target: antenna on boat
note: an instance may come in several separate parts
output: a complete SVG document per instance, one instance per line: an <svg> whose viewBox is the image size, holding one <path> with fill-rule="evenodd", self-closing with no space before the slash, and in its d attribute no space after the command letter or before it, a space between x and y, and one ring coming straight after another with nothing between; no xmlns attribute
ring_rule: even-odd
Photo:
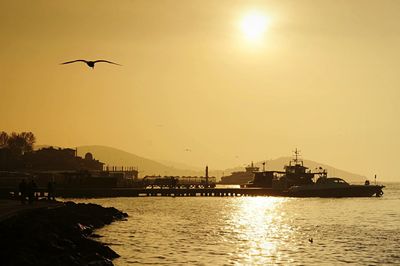
<svg viewBox="0 0 400 266"><path fill-rule="evenodd" d="M261 164L263 164L263 172L265 172L265 168L266 162L265 161Z"/></svg>
<svg viewBox="0 0 400 266"><path fill-rule="evenodd" d="M294 160L293 160L296 165L297 165L299 161L300 152L301 151L296 148L294 152L293 150L294 154L295 157Z"/></svg>
<svg viewBox="0 0 400 266"><path fill-rule="evenodd" d="M377 176L376 173L374 177L375 181L375 186L376 184L376 180Z"/></svg>

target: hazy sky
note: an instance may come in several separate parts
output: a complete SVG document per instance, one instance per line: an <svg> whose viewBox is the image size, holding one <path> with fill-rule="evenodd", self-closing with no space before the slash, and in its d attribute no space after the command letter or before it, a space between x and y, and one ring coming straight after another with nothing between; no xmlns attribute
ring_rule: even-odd
<svg viewBox="0 0 400 266"><path fill-rule="evenodd" d="M37 135L38 143L72 147L89 144L113 146L142 156L220 169L255 161L290 155L297 146L306 158L372 177L376 172L381 179L400 181L397 156L400 152L400 18L400 1L300 0L284 1L182 0L80 1L36 1L0 0L0 66L1 112L0 131L32 131ZM121 63L122 67L101 63L93 70L82 64L59 65L59 63L80 58L109 60ZM253 40L242 26L250 14L257 14L264 26Z"/></svg>

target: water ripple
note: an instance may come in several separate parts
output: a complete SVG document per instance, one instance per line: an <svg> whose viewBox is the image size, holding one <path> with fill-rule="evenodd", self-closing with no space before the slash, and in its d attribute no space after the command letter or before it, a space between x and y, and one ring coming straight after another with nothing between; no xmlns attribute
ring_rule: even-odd
<svg viewBox="0 0 400 266"><path fill-rule="evenodd" d="M155 265L308 265L338 265L342 264L365 265L400 264L399 252L400 248L400 186L391 184L383 198L337 199L294 199L267 197L185 198L126 198L89 200L105 206L113 206L127 212L130 216L128 220L114 223L99 230L98 234L104 235L101 241L108 243L121 257L114 261L116 265L144 264Z"/></svg>

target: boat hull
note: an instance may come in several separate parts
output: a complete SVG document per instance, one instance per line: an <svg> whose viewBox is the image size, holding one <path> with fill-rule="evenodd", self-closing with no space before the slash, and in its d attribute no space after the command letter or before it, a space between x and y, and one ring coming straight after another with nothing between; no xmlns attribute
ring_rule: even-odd
<svg viewBox="0 0 400 266"><path fill-rule="evenodd" d="M297 189L290 189L288 192L288 196L295 197L322 197L326 198L335 197L366 197L377 196L379 197L383 195L383 191L382 190L383 186L374 186L352 185L348 185L350 186L331 188L333 187L323 188L314 187L304 188L300 187Z"/></svg>

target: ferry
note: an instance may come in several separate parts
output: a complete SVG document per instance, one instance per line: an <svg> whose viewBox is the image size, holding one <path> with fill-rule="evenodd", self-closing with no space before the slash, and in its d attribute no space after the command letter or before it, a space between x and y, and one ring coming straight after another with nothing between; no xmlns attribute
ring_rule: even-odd
<svg viewBox="0 0 400 266"><path fill-rule="evenodd" d="M221 179L220 184L239 184L248 182L252 180L253 178L254 172L258 172L259 171L259 167L255 166L254 165L252 161L246 168L245 166L245 171L235 171L230 174L231 175L226 176L222 176Z"/></svg>
<svg viewBox="0 0 400 266"><path fill-rule="evenodd" d="M284 171L258 171L254 172L254 180L240 186L243 188L270 188L273 190L281 191L283 195L293 197L368 197L375 196L379 197L383 195L383 190L384 186L380 185L371 185L369 181L365 181L364 185L353 185L338 177L328 177L327 171L320 167L317 171L313 172L311 170L304 166L303 161L299 158L300 152L296 149L294 152L294 158L284 167ZM313 182L316 178L317 182Z"/></svg>
<svg viewBox="0 0 400 266"><path fill-rule="evenodd" d="M288 191L288 196L301 197L368 197L375 196L379 197L383 195L383 190L384 186L380 185L370 185L369 181L367 180L364 185L352 185L340 178L334 177L330 177L330 178L322 176L317 181L315 184L295 186L290 187Z"/></svg>

